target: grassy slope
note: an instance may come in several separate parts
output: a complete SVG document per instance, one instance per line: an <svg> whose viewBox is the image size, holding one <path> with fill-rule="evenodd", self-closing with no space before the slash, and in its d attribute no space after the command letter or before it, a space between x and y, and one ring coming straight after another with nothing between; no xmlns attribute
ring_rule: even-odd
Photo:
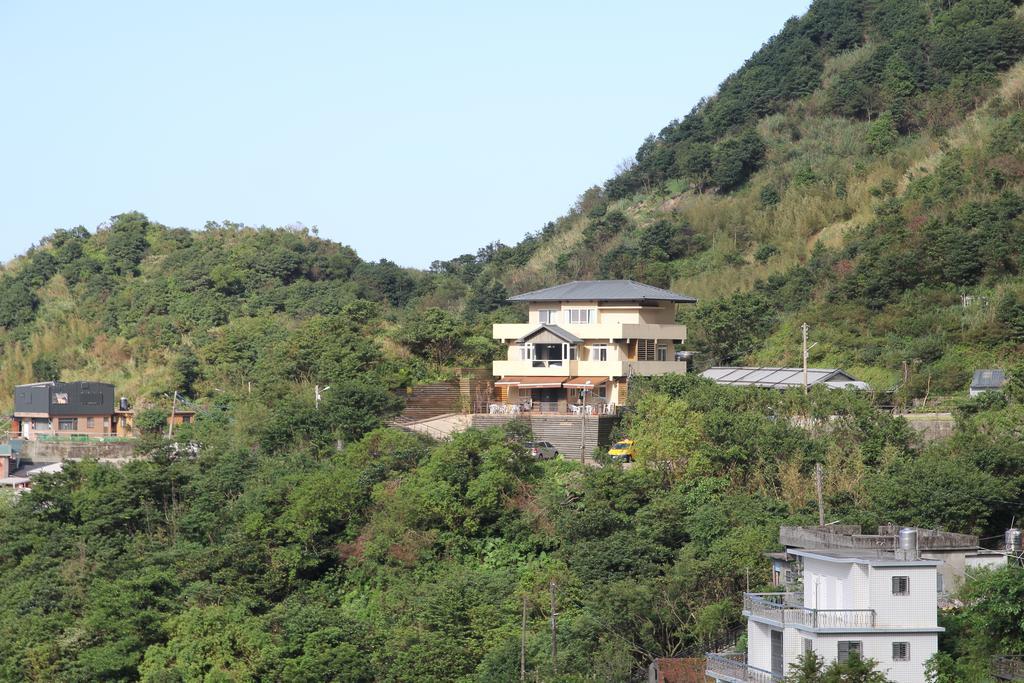
<svg viewBox="0 0 1024 683"><path fill-rule="evenodd" d="M695 231L708 237L710 249L694 257L676 261L672 289L709 301L751 289L757 282L806 262L817 241L836 249L848 242L851 231L872 221L879 199L871 193L888 182L901 194L912 180L933 172L941 159L953 149L979 156L998 118L990 113L989 104L998 100L1014 103L1024 100L1024 61L1000 76L1001 86L971 114L942 134L924 130L905 136L884 156L872 154L865 140L869 124L823 113L823 88L790 106L788 111L761 119L757 130L769 145L765 164L742 189L729 194L695 193L672 181L656 191L612 203L608 210L619 209L641 227L670 214L683 214ZM822 324L813 334L819 343L811 355L814 365L844 367L881 389L894 386L900 378L901 366L895 362L864 364L846 350L868 341L848 339L859 332L855 324L830 335L829 325L842 325L844 313L839 306L809 305L807 310L784 317L764 346L749 358L751 363L788 365L799 364L799 325L804 319ZM523 271L509 275L505 281L512 291L527 288L531 283L556 281L554 265L557 255L581 242L589 219L578 209L564 218L559 232L545 240ZM950 349L948 362L962 364L965 379L969 368L1012 362L1012 350L989 351L965 342ZM992 308L962 311L958 295L943 301L945 317L959 322L966 329L992 321ZM824 79L870 50L870 45L836 56L826 66ZM997 284L971 290L994 301L1005 288L1020 288L1021 278L1007 278ZM768 186L782 189L779 203L767 209L761 205L760 190ZM779 251L763 263L753 257L758 245L772 244ZM622 241L619 237L605 245L609 249ZM815 179L800 181L809 169ZM867 321L862 321L861 333L867 334ZM886 344L884 337L869 342Z"/></svg>

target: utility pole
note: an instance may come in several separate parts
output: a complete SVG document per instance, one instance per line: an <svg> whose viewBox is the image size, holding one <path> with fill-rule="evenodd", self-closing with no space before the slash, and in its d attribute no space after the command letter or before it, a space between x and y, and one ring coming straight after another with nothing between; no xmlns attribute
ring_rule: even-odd
<svg viewBox="0 0 1024 683"><path fill-rule="evenodd" d="M810 349L817 345L817 342L808 346L808 338L809 326L807 323L803 323L801 327L802 333L802 349L803 371L803 388L806 395L809 391L808 368L809 353Z"/></svg>
<svg viewBox="0 0 1024 683"><path fill-rule="evenodd" d="M585 385L581 390L581 395L582 399L580 408L581 422L581 431L580 456L581 464L585 464L586 452L585 440L586 428L586 409L587 405L586 398L588 389ZM586 383L589 384L589 379Z"/></svg>
<svg viewBox="0 0 1024 683"><path fill-rule="evenodd" d="M815 482L817 502L818 508L819 526L823 528L825 524L823 498L823 467L820 462L815 465Z"/></svg>
<svg viewBox="0 0 1024 683"><path fill-rule="evenodd" d="M317 384L315 387L315 407L318 411L320 403L322 399L322 394L331 388L329 385L322 388Z"/></svg>
<svg viewBox="0 0 1024 683"><path fill-rule="evenodd" d="M553 675L557 676L557 625L556 582L552 580L550 583L551 609L551 635L552 639L551 650Z"/></svg>
<svg viewBox="0 0 1024 683"><path fill-rule="evenodd" d="M169 420L168 427L168 438L171 438L173 436L173 432L174 420L176 409L177 391L175 390L173 395L172 404L172 408Z"/></svg>
<svg viewBox="0 0 1024 683"><path fill-rule="evenodd" d="M523 597L522 608L522 617L520 657L520 681L525 681L526 665L526 638L527 616L527 597L524 593Z"/></svg>

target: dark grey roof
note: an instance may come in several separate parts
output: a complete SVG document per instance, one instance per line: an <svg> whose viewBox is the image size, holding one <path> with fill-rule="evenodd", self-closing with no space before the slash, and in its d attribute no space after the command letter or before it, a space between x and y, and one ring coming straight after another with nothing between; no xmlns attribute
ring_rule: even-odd
<svg viewBox="0 0 1024 683"><path fill-rule="evenodd" d="M1002 387L1006 380L1004 370L1000 369L979 369L974 372L973 378L971 384L971 389L996 389Z"/></svg>
<svg viewBox="0 0 1024 683"><path fill-rule="evenodd" d="M576 281L510 297L509 301L526 302L565 301L669 301L679 303L694 303L698 301L693 297L682 295L663 289L629 280L593 280L589 281Z"/></svg>
<svg viewBox="0 0 1024 683"><path fill-rule="evenodd" d="M560 327L552 324L542 324L516 341L521 343L536 335L539 331L545 330L571 344L581 344L583 340Z"/></svg>
<svg viewBox="0 0 1024 683"><path fill-rule="evenodd" d="M774 388L784 388L802 386L803 380L803 369L798 367L783 368L779 367L711 367L700 375L721 385L740 386L754 386ZM849 385L853 388L868 388L865 384L858 381L850 375L839 369L808 368L808 385L824 384L834 387Z"/></svg>

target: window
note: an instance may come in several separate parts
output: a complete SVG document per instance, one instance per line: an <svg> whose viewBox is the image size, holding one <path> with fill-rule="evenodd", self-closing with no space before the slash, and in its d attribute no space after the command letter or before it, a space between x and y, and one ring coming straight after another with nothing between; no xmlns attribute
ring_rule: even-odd
<svg viewBox="0 0 1024 683"><path fill-rule="evenodd" d="M893 661L910 661L909 642L892 642L892 657Z"/></svg>
<svg viewBox="0 0 1024 683"><path fill-rule="evenodd" d="M554 324L558 322L558 310L548 309L539 310L539 322L542 324Z"/></svg>
<svg viewBox="0 0 1024 683"><path fill-rule="evenodd" d="M607 350L608 352L607 345L603 344L595 344L590 347L590 360L595 361L607 361L608 359Z"/></svg>
<svg viewBox="0 0 1024 683"><path fill-rule="evenodd" d="M937 592L941 595L944 591L944 585L943 578L942 574L937 574Z"/></svg>
<svg viewBox="0 0 1024 683"><path fill-rule="evenodd" d="M578 350L577 346L573 345L568 345L568 358L571 360L577 360L578 356Z"/></svg>
<svg viewBox="0 0 1024 683"><path fill-rule="evenodd" d="M845 662L849 660L851 654L855 654L859 658L862 654L862 641L838 641L838 645L837 658L839 662Z"/></svg>
<svg viewBox="0 0 1024 683"><path fill-rule="evenodd" d="M639 339L637 342L637 360L642 361L651 361L656 360L656 342L652 339Z"/></svg>
<svg viewBox="0 0 1024 683"><path fill-rule="evenodd" d="M59 418L58 427L59 431L73 431L78 429L78 418Z"/></svg>
<svg viewBox="0 0 1024 683"><path fill-rule="evenodd" d="M588 324L596 322L596 311L593 309L567 309L569 324Z"/></svg>
<svg viewBox="0 0 1024 683"><path fill-rule="evenodd" d="M667 361L667 345L659 344L657 347L657 361Z"/></svg>
<svg viewBox="0 0 1024 683"><path fill-rule="evenodd" d="M607 400L607 384L601 384L593 389L593 395L598 398L603 400Z"/></svg>
<svg viewBox="0 0 1024 683"><path fill-rule="evenodd" d="M521 360L532 360L533 356L533 344L523 344L519 346Z"/></svg>
<svg viewBox="0 0 1024 683"><path fill-rule="evenodd" d="M802 638L802 652L806 654L807 653L813 652L813 640L806 638Z"/></svg>
<svg viewBox="0 0 1024 683"><path fill-rule="evenodd" d="M61 392L59 393L53 393L53 404L63 405L68 404L69 400L68 393Z"/></svg>
<svg viewBox="0 0 1024 683"><path fill-rule="evenodd" d="M86 425L88 429L94 428L95 424L95 419L92 417L88 417L86 420Z"/></svg>
<svg viewBox="0 0 1024 683"><path fill-rule="evenodd" d="M910 594L909 585L909 576L892 576L892 594L895 595L906 596Z"/></svg>

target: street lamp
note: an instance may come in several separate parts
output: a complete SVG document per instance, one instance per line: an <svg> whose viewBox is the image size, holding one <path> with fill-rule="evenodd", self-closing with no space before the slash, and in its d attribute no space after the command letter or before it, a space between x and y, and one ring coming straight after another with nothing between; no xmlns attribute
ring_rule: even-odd
<svg viewBox="0 0 1024 683"><path fill-rule="evenodd" d="M315 387L315 407L318 411L320 403L322 399L322 394L329 390L331 388L330 385L322 388L317 384Z"/></svg>

